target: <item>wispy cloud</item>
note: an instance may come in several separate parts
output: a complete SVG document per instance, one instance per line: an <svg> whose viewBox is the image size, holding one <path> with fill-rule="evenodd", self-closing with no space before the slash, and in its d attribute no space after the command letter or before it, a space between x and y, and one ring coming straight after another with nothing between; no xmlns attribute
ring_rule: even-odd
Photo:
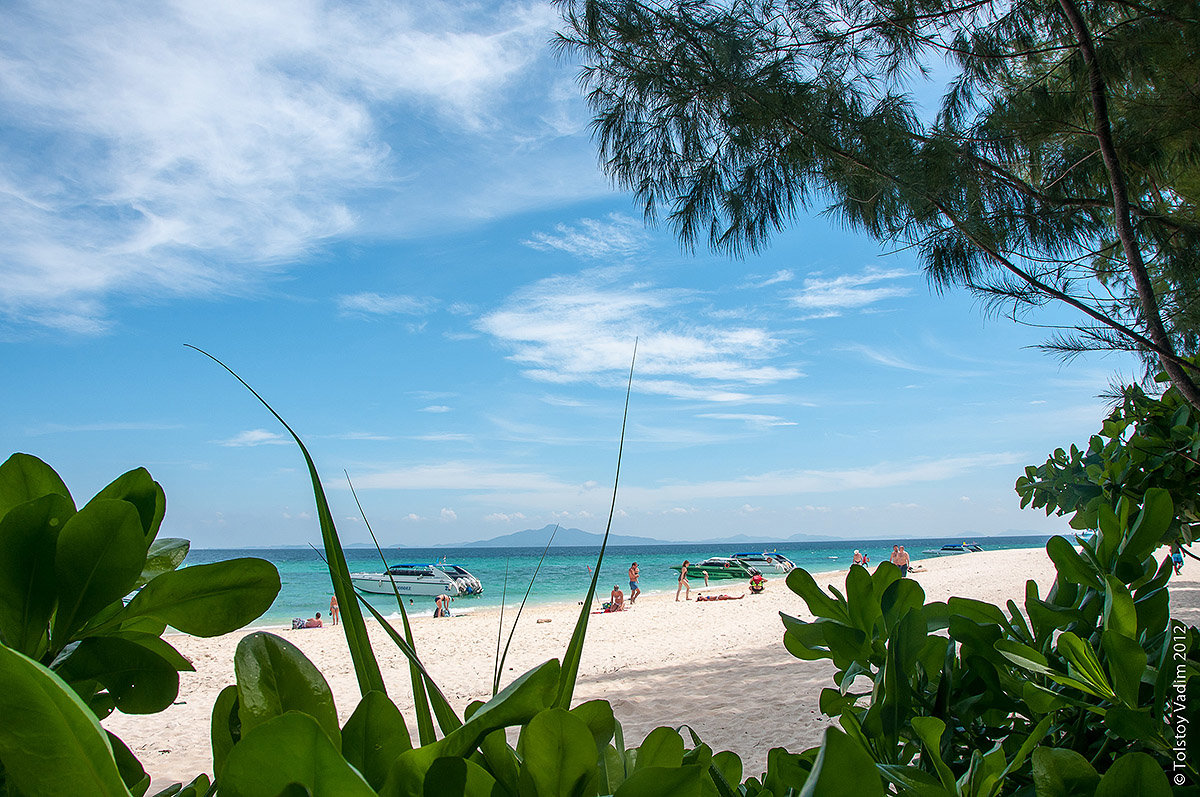
<svg viewBox="0 0 1200 797"><path fill-rule="evenodd" d="M761 427L794 426L798 423L777 416L761 414L739 413L702 413L698 417L720 420L740 421L752 426Z"/></svg>
<svg viewBox="0 0 1200 797"><path fill-rule="evenodd" d="M244 293L332 238L387 218L389 234L434 220L491 218L566 192L572 180L586 193L588 181L571 172L549 180L534 156L513 151L517 127L552 136L560 135L525 109L518 119L500 121L500 108L514 110L513 95L526 105L562 105L534 80L551 60L544 44L558 19L550 4L517 1L489 9L424 2L396 4L373 0L357 3L197 0L168 3L27 0L7 7L0 33L0 111L8 122L0 149L0 317L88 335L103 332L111 322L107 304L112 294L158 297ZM453 155L420 151L427 134L402 139L391 119L404 112L457 143ZM483 177L474 162L494 163L498 146L513 154L510 173L500 168ZM560 167L560 151L540 155L547 171ZM413 179L427 165L441 173L438 182ZM529 81L538 88L517 93Z"/></svg>
<svg viewBox="0 0 1200 797"><path fill-rule="evenodd" d="M150 422L110 422L106 423L76 424L48 424L28 430L27 434L34 436L50 434L92 432L162 431L185 428L181 425Z"/></svg>
<svg viewBox="0 0 1200 797"><path fill-rule="evenodd" d="M285 439L282 435L262 429L255 429L242 432L227 440L217 441L219 445L230 447L247 447L263 445L286 445L291 443L290 439Z"/></svg>
<svg viewBox="0 0 1200 797"><path fill-rule="evenodd" d="M831 278L811 277L804 279L802 289L788 298L794 306L808 313L807 318L835 317L849 310L859 310L886 299L907 296L912 290L906 285L895 284L895 281L913 276L914 272L902 269L884 269L868 268L858 274L844 275Z"/></svg>
<svg viewBox="0 0 1200 797"><path fill-rule="evenodd" d="M423 298L400 294L388 295L370 292L339 296L336 301L339 312L343 315L424 315L432 311L437 305L437 299Z"/></svg>
<svg viewBox="0 0 1200 797"><path fill-rule="evenodd" d="M648 239L643 223L626 215L613 213L604 220L582 218L574 225L558 224L552 233L535 232L523 244L539 250L559 250L580 258L611 261L627 258L640 250Z"/></svg>
<svg viewBox="0 0 1200 797"><path fill-rule="evenodd" d="M758 288L763 288L773 285L792 281L795 277L794 272L789 269L782 269L767 277L749 281L749 287Z"/></svg>
<svg viewBox="0 0 1200 797"><path fill-rule="evenodd" d="M420 411L428 413L436 413L434 414L447 413L453 410L451 407L444 405L431 405L423 408Z"/></svg>
<svg viewBox="0 0 1200 797"><path fill-rule="evenodd" d="M627 375L635 338L639 339L636 389L665 395L712 401L747 401L755 398L750 390L803 376L794 366L771 364L786 342L763 327L741 325L719 326L694 322L692 314L696 297L688 292L629 282L623 269L599 269L572 276L559 276L541 280L512 295L500 308L482 317L476 325L511 351L510 359L522 365L530 378L553 383L589 382L604 385L618 384Z"/></svg>

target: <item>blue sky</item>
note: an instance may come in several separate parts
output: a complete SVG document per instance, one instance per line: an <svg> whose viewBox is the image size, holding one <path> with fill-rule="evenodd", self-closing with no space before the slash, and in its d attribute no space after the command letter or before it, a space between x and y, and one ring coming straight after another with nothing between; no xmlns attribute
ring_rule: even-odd
<svg viewBox="0 0 1200 797"><path fill-rule="evenodd" d="M963 291L934 296L911 255L890 253L818 216L802 218L760 255L741 260L681 251L668 230L646 228L629 196L613 190L599 169L573 67L556 60L547 43L558 20L549 5L184 1L171 3L13 3L0 14L0 303L0 432L9 450L37 454L59 470L80 500L128 468L144 464L168 491L167 532L203 546L291 544L319 540L301 460L269 416L229 376L183 344L195 344L222 358L262 392L310 443L347 542L366 539L341 473L348 471L382 540L410 544L474 540L551 523L602 531L607 511L629 358L640 340L615 532L681 540L741 533L942 536L1061 531L1066 523L1019 509L1012 486L1022 467L1096 431L1106 408L1096 395L1135 366L1124 359L1092 357L1066 365L1029 348L1045 334L984 313ZM1050 310L1037 323L1072 319Z"/></svg>

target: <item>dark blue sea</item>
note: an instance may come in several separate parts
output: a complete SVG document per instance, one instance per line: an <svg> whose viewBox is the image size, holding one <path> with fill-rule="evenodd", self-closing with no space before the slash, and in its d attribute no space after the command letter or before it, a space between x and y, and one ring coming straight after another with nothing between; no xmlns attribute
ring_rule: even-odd
<svg viewBox="0 0 1200 797"><path fill-rule="evenodd" d="M693 562L743 551L777 551L812 573L848 568L855 548L870 556L873 565L888 559L893 544L904 545L914 560L922 558L922 550L965 541L960 537L953 538L721 545L690 543L607 547L597 594L606 595L616 583L628 592L627 571L632 561L640 564L642 591L648 593L674 590L678 574L669 568L687 559ZM388 564L430 563L442 558L465 567L482 581L484 595L455 600L454 613L468 612L476 608L519 604L543 552L541 548L487 548L384 548ZM280 572L282 588L274 604L255 625L285 625L293 618L327 611L332 590L330 578L319 553L309 548L255 548L251 549L198 549L191 551L184 565L199 564L239 557L258 557L273 562ZM599 547L554 547L549 550L529 597L529 603L576 602L585 598ZM1049 535L970 538L987 550L1043 548ZM380 572L382 568L379 552L372 548L349 548L344 551L351 572ZM433 598L419 599L408 610L416 616L432 614ZM393 597L377 596L373 604L387 616L396 612Z"/></svg>

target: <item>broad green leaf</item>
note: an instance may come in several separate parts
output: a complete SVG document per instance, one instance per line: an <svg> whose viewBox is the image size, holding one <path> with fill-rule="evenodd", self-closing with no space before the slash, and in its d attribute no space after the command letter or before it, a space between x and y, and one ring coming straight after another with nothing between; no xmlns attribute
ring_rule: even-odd
<svg viewBox="0 0 1200 797"><path fill-rule="evenodd" d="M423 786L423 797L502 797L506 793L495 779L483 768L468 759L453 757L444 757L435 760L427 772Z"/></svg>
<svg viewBox="0 0 1200 797"><path fill-rule="evenodd" d="M234 661L239 701L239 713L243 736L248 735L255 728L287 712L295 711L308 715L325 731L336 749L340 749L341 743L337 714L330 688L320 672L295 645L277 636L264 632L255 632L244 637L237 646Z"/></svg>
<svg viewBox="0 0 1200 797"><path fill-rule="evenodd" d="M1092 797L1100 779L1095 769L1081 754L1072 750L1043 747L1039 747L1033 751L1033 775L1038 797Z"/></svg>
<svg viewBox="0 0 1200 797"><path fill-rule="evenodd" d="M882 615L879 598L875 592L872 577L866 569L861 567L851 567L846 578L847 605L852 625L872 637L875 623ZM884 563L894 568L890 563Z"/></svg>
<svg viewBox="0 0 1200 797"><path fill-rule="evenodd" d="M225 687L218 695L213 707L210 723L210 742L213 755L213 773L219 778L229 753L241 737L241 725L238 710L238 686L230 685Z"/></svg>
<svg viewBox="0 0 1200 797"><path fill-rule="evenodd" d="M1169 492L1162 488L1151 488L1146 491L1142 508L1126 540L1119 550L1121 554L1139 561L1144 559L1159 546L1175 515L1173 502Z"/></svg>
<svg viewBox="0 0 1200 797"><path fill-rule="evenodd" d="M115 637L89 637L81 641L70 653L55 664L55 672L71 685L90 680L100 683L111 695L117 709L127 714L150 714L159 712L170 706L178 695L179 675L174 665L153 651L135 642Z"/></svg>
<svg viewBox="0 0 1200 797"><path fill-rule="evenodd" d="M739 755L729 751L722 751L714 754L710 766L710 775L712 768L718 770L723 780L735 788L742 781L743 765Z"/></svg>
<svg viewBox="0 0 1200 797"><path fill-rule="evenodd" d="M203 637L217 636L241 628L259 617L270 607L280 588L279 576L275 566L266 560L254 558L240 558L189 567L162 574L147 584L130 602L120 619L126 621L140 617L151 617L162 621L185 633Z"/></svg>
<svg viewBox="0 0 1200 797"><path fill-rule="evenodd" d="M145 557L146 545L137 510L125 501L113 499L95 499L67 520L57 538L54 569L58 596L58 607L53 623L52 638L57 649L65 645L73 633L103 608L119 600L133 589L141 572Z"/></svg>
<svg viewBox="0 0 1200 797"><path fill-rule="evenodd" d="M1104 725L1114 735L1132 741L1140 741L1147 744L1153 744L1153 740L1163 732L1163 727L1155 718L1151 716L1148 709L1130 709L1117 706L1107 709L1104 718Z"/></svg>
<svg viewBox="0 0 1200 797"><path fill-rule="evenodd" d="M884 788L874 760L861 746L840 730L831 727L826 729L823 741L809 777L798 797L884 797Z"/></svg>
<svg viewBox="0 0 1200 797"><path fill-rule="evenodd" d="M161 485L154 481L145 468L137 468L126 473L116 479L100 491L92 500L112 499L125 500L137 509L145 537L147 547L155 538L165 514L165 495Z"/></svg>
<svg viewBox="0 0 1200 797"><path fill-rule="evenodd" d="M960 617L979 624L995 624L1003 627L1009 624L1001 609L993 604L973 599L958 597L950 597L947 602L950 615Z"/></svg>
<svg viewBox="0 0 1200 797"><path fill-rule="evenodd" d="M1142 678L1146 671L1147 663L1147 654L1140 644L1127 636L1110 629L1102 633L1102 644L1113 689L1117 697L1128 706L1135 707L1139 705L1138 694Z"/></svg>
<svg viewBox="0 0 1200 797"><path fill-rule="evenodd" d="M994 644L994 648L1004 657L1018 666L1024 669L1041 674L1047 674L1052 672L1047 660L1040 652L1030 647L1009 639L999 639Z"/></svg>
<svg viewBox="0 0 1200 797"><path fill-rule="evenodd" d="M883 614L886 629L890 632L894 629L898 621L910 610L921 610L924 605L925 594L922 588L915 580L906 578L898 578L883 591L880 603ZM923 614L925 627L928 631L928 617Z"/></svg>
<svg viewBox="0 0 1200 797"><path fill-rule="evenodd" d="M1133 598L1124 584L1113 575L1105 575L1105 595L1103 615L1104 619L1104 628L1134 639L1137 637L1137 616Z"/></svg>
<svg viewBox="0 0 1200 797"><path fill-rule="evenodd" d="M850 624L850 618L845 604L829 596L818 586L812 576L806 570L796 567L786 577L787 586L804 600L814 617L821 618L829 618L846 624Z"/></svg>
<svg viewBox="0 0 1200 797"><path fill-rule="evenodd" d="M647 767L677 767L682 765L685 743L679 733L672 728L666 727L659 727L649 733L638 749L636 769L641 769Z"/></svg>
<svg viewBox="0 0 1200 797"><path fill-rule="evenodd" d="M615 732L615 720L611 704L605 700L590 700L572 708L570 712L584 721L592 735L596 744L598 756L602 754L612 740Z"/></svg>
<svg viewBox="0 0 1200 797"><path fill-rule="evenodd" d="M19 653L0 644L0 718L0 756L11 789L27 795L86 795L98 797L129 797L130 793L123 783L105 732L94 715L74 691L48 669Z"/></svg>
<svg viewBox="0 0 1200 797"><path fill-rule="evenodd" d="M483 756L487 769L509 793L515 795L519 790L519 762L515 751L508 743L505 730L496 730L484 736L479 743L479 751ZM609 791L616 787L608 787Z"/></svg>
<svg viewBox="0 0 1200 797"><path fill-rule="evenodd" d="M697 765L677 767L651 767L634 772L614 793L613 797L700 797L702 785L703 769Z"/></svg>
<svg viewBox="0 0 1200 797"><path fill-rule="evenodd" d="M595 769L598 755L593 737L586 723L566 710L557 707L538 712L522 730L517 747L518 754L522 760L519 776L522 794L528 794L532 797L573 797L581 793Z"/></svg>
<svg viewBox="0 0 1200 797"><path fill-rule="evenodd" d="M340 797L374 797L375 793L359 773L345 761L323 727L311 716L296 711L272 719L248 732L230 752L219 778L221 797L277 797L291 784L298 784L314 795L336 795Z"/></svg>
<svg viewBox="0 0 1200 797"><path fill-rule="evenodd" d="M957 793L954 775L943 759L941 752L941 738L946 726L943 721L934 717L923 716L911 718L911 727L921 741L923 749L923 759L929 762L935 770L942 785L952 793Z"/></svg>
<svg viewBox="0 0 1200 797"><path fill-rule="evenodd" d="M15 506L51 494L61 495L69 501L73 510L75 505L65 484L55 471L39 458L23 453L13 453L0 467L0 518Z"/></svg>
<svg viewBox="0 0 1200 797"><path fill-rule="evenodd" d="M122 630L103 635L129 641L149 650L168 662L179 672L195 672L192 662L157 634L144 633L133 631Z"/></svg>
<svg viewBox="0 0 1200 797"><path fill-rule="evenodd" d="M408 729L399 710L384 693L373 691L363 696L355 710L341 730L342 752L346 761L356 768L373 788L378 789L383 785L391 766L400 753L412 748Z"/></svg>
<svg viewBox="0 0 1200 797"><path fill-rule="evenodd" d="M150 784L150 779L142 765L121 739L110 732L105 731L120 776L122 781L135 797L142 795L146 792Z"/></svg>
<svg viewBox="0 0 1200 797"><path fill-rule="evenodd" d="M150 545L137 586L142 586L154 578L164 573L176 570L184 560L190 548L190 542L184 539L170 538L155 539Z"/></svg>
<svg viewBox="0 0 1200 797"><path fill-rule="evenodd" d="M1048 541L1046 547L1048 555L1055 565L1060 579L1092 588L1098 591L1103 590L1096 571L1078 554L1074 547L1065 537L1055 536Z"/></svg>
<svg viewBox="0 0 1200 797"><path fill-rule="evenodd" d="M1057 641L1057 652L1069 661L1072 674L1092 686L1102 696L1112 700L1115 695L1091 646L1070 631L1061 633Z"/></svg>
<svg viewBox="0 0 1200 797"><path fill-rule="evenodd" d="M13 507L0 520L0 640L22 653L36 657L42 652L56 598L54 562L57 539L62 527L75 510L69 498L55 492Z"/></svg>
<svg viewBox="0 0 1200 797"><path fill-rule="evenodd" d="M1095 791L1095 797L1129 797L1134 794L1140 797L1169 797L1172 793L1171 785L1161 765L1150 756L1140 752L1129 752L1115 760L1101 779Z"/></svg>

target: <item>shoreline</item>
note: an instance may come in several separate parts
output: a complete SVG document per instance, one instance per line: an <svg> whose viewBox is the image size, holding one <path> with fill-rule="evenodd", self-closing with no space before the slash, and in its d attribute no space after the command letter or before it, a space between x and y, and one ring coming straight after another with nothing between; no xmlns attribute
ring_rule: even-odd
<svg viewBox="0 0 1200 797"><path fill-rule="evenodd" d="M600 698L609 700L630 744L638 744L654 727L687 724L716 750L730 749L742 757L747 774L763 770L768 749L781 746L796 752L818 743L829 721L817 710L820 689L831 685L832 663L796 659L785 650L779 612L809 618L805 602L785 587L782 574L769 578L766 593L729 601L674 601L672 593L645 594L626 612L590 615L574 702ZM270 630L297 646L321 671L331 687L342 722L356 707L360 695L344 636L336 626L293 631L276 627L243 630L211 640L172 634L170 641L193 662L197 672L181 674L179 701L161 714L142 716L113 714L102 724L122 738L143 763L158 789L211 769L208 728L212 705L220 689L233 682L233 656L238 640L255 630ZM413 636L421 659L454 708L460 712L471 700L490 698L500 607L480 607L479 611L444 618L412 617ZM926 572L915 574L929 601L944 601L953 594L1003 604L1009 598L1023 605L1026 578L1034 578L1044 595L1056 573L1043 549L1016 549L923 560ZM525 606L502 676L502 686L534 666L563 655L580 610L578 601ZM368 630L390 695L411 725L413 716L407 660L372 621ZM1200 567L1180 578L1181 593L1195 608L1200 590ZM814 574L819 585L843 587L846 569ZM745 582L723 582L708 589L737 594L745 590ZM507 635L513 617L506 608L503 633ZM1200 609L1181 618L1195 624Z"/></svg>

